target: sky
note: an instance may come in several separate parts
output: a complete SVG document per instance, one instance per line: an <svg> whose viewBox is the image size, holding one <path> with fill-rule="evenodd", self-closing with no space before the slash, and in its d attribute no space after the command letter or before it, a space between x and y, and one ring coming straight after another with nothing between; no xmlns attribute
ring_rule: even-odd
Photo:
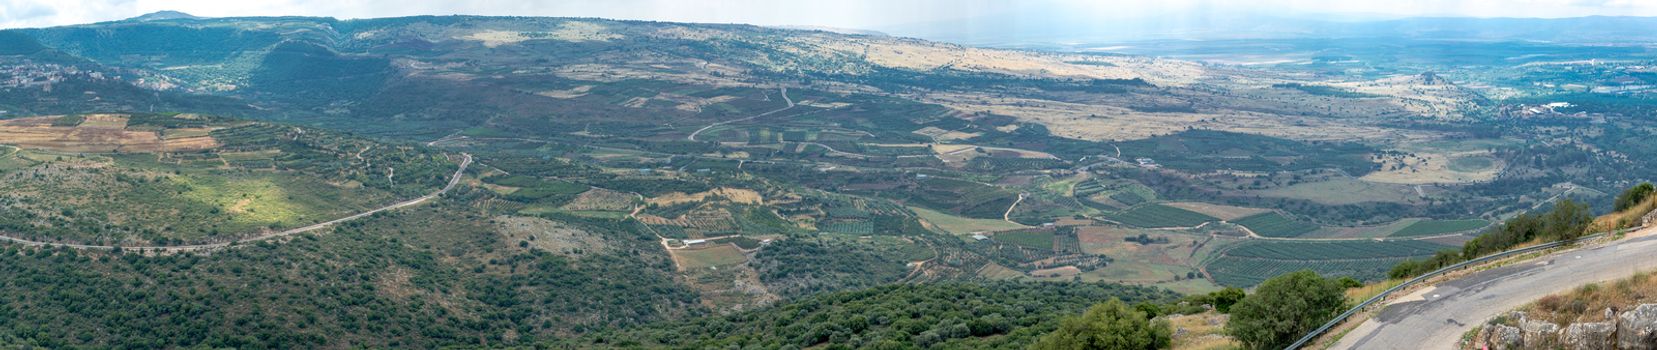
<svg viewBox="0 0 1657 350"><path fill-rule="evenodd" d="M1657 16L1657 0L1093 0L607 0L475 0L453 1L385 0L0 0L0 28L42 27L116 20L162 10L174 10L208 17L293 15L356 18L459 14L594 17L688 22L741 23L761 25L793 25L867 29L882 29L929 22L981 18L1020 13L1050 13L1055 10L1109 19L1185 13L1223 14L1230 11L1265 11L1289 14L1335 14L1373 18L1419 16L1490 17L1574 17L1596 15Z"/></svg>

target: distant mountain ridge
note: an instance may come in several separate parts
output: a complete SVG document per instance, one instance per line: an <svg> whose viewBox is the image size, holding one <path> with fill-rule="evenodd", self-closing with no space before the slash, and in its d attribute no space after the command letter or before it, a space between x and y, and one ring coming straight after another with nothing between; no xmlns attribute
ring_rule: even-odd
<svg viewBox="0 0 1657 350"><path fill-rule="evenodd" d="M1392 19L1334 20L1321 16L1298 16L1262 13L1244 13L1219 16L1172 14L1164 16L1110 20L1091 18L1086 14L1019 14L1015 16L1040 16L1044 21L1013 21L986 19L935 22L878 29L888 33L977 46L1008 47L1162 40L1298 39L1371 38L1500 41L1531 41L1577 43L1620 43L1657 41L1657 17L1596 16L1552 19L1532 18L1413 17Z"/></svg>

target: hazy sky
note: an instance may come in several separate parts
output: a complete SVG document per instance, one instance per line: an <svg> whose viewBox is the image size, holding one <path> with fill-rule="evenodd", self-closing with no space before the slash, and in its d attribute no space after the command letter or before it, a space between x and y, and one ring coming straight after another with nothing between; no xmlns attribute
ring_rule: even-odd
<svg viewBox="0 0 1657 350"><path fill-rule="evenodd" d="M453 1L381 0L0 0L0 28L52 26L122 19L160 10L177 10L205 17L295 15L358 18L437 14L571 16L694 22L743 23L763 25L809 25L851 28L882 28L920 22L984 17L1029 11L1037 8L1117 18L1197 12L1213 15L1246 10L1300 14L1317 13L1397 16L1547 17L1571 17L1596 15L1657 16L1657 0L1099 0L1093 1L1071 0L681 0L465 0Z"/></svg>

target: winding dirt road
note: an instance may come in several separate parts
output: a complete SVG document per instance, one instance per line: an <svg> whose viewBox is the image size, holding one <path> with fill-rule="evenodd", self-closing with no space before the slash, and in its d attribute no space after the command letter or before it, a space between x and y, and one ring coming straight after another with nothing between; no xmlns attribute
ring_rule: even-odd
<svg viewBox="0 0 1657 350"><path fill-rule="evenodd" d="M115 249L140 250L163 253L173 253L217 249L239 244L263 241L317 230L341 223L358 219L382 212L420 204L437 197L449 191L459 183L464 172L473 161L471 154L462 153L463 159L448 183L438 191L413 199L366 211L349 216L315 224L283 231L269 232L225 242L193 245L163 246L124 246L42 242L1 235L0 240L31 246L67 247L76 249L97 250L111 250Z"/></svg>
<svg viewBox="0 0 1657 350"><path fill-rule="evenodd" d="M714 127L731 123L746 121L770 115L788 110L793 108L797 105L787 96L787 87L781 87L780 91L783 98L787 104L787 106L779 109L766 112L756 115L744 118L736 119L714 123L697 130L686 137L690 141L697 141L696 136L705 131Z"/></svg>

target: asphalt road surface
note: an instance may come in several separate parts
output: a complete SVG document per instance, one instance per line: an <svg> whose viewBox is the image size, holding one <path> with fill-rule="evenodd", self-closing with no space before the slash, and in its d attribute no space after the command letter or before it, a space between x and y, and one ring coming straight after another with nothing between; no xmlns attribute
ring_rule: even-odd
<svg viewBox="0 0 1657 350"><path fill-rule="evenodd" d="M1638 272L1657 268L1657 228L1647 228L1629 235L1634 237L1600 246L1591 246L1564 251L1498 268L1473 273L1458 279L1442 282L1427 289L1399 299L1344 336L1333 349L1452 349L1460 339L1461 335L1487 320L1547 295L1567 291L1582 285L1626 278Z"/></svg>

